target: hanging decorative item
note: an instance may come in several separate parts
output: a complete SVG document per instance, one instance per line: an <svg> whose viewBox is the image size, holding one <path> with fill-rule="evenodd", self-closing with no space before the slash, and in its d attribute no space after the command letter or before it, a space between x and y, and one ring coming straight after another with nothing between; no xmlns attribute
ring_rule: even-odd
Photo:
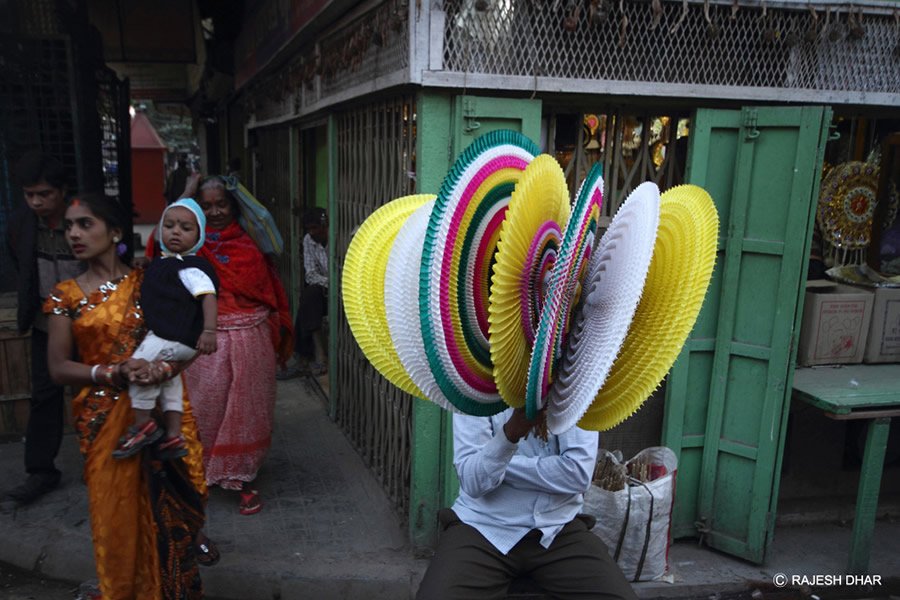
<svg viewBox="0 0 900 600"><path fill-rule="evenodd" d="M584 141L583 145L586 150L594 150L602 148L597 134L601 126L602 122L600 117L595 114L585 114L583 119L584 121Z"/></svg>
<svg viewBox="0 0 900 600"><path fill-rule="evenodd" d="M557 161L548 155L540 155L526 168L513 193L500 233L489 300L489 327L490 349L493 371L499 393L508 405L515 407L524 405L526 380L530 356L550 274L556 262L561 238L570 214L568 191L565 176Z"/></svg>
<svg viewBox="0 0 900 600"><path fill-rule="evenodd" d="M853 161L834 166L822 182L816 211L816 219L825 241L832 246L845 252L864 249L869 246L872 221L878 199L876 197L880 168L875 164ZM888 204L883 227L889 227L896 217L898 206L898 196L896 187L892 186L885 200Z"/></svg>

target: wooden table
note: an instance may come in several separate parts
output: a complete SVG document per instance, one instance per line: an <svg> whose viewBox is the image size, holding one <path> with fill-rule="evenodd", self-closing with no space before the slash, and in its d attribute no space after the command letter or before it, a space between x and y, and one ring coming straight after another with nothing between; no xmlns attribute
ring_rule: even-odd
<svg viewBox="0 0 900 600"><path fill-rule="evenodd" d="M859 364L830 368L796 368L793 380L793 396L823 410L826 416L836 420L865 419L869 421L860 477L848 564L848 574L866 573L869 565L873 529L891 418L900 416L900 364Z"/></svg>

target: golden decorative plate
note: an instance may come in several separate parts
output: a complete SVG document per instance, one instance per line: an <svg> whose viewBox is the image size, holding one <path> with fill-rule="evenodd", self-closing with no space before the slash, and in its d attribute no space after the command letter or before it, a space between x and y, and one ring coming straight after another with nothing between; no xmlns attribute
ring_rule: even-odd
<svg viewBox="0 0 900 600"><path fill-rule="evenodd" d="M825 241L835 247L848 250L864 249L869 245L872 220L878 200L876 196L880 169L876 164L854 161L837 165L830 170L821 185L816 214L816 219ZM898 197L896 188L892 185L887 198L888 210L883 227L889 227L893 222L897 214Z"/></svg>

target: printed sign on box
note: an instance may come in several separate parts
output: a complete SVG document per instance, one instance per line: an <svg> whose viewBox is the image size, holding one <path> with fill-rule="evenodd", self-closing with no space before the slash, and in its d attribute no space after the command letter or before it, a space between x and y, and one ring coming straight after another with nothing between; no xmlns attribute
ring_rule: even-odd
<svg viewBox="0 0 900 600"><path fill-rule="evenodd" d="M868 291L832 282L812 281L807 286L798 352L798 361L805 366L824 364L858 363L862 361L867 339L874 295Z"/></svg>
<svg viewBox="0 0 900 600"><path fill-rule="evenodd" d="M900 362L900 288L876 288L874 292L874 301L864 360L867 363Z"/></svg>

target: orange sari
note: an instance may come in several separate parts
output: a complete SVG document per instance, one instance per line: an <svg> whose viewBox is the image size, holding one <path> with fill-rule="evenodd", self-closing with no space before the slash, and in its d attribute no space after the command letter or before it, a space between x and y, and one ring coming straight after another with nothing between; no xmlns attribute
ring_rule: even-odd
<svg viewBox="0 0 900 600"><path fill-rule="evenodd" d="M165 600L203 598L193 543L195 535L203 525L207 492L202 463L202 450L185 386L183 432L190 454L180 461L152 461L148 451L122 461L110 455L133 418L127 390L100 385L83 387L73 402L75 426L81 451L85 458L84 478L88 488L95 560L103 600ZM137 270L115 282L109 282L86 297L74 280L61 282L45 302L45 312L66 316L72 320L72 333L82 361L86 364L114 364L129 358L146 333L139 302L139 291L144 271Z"/></svg>

